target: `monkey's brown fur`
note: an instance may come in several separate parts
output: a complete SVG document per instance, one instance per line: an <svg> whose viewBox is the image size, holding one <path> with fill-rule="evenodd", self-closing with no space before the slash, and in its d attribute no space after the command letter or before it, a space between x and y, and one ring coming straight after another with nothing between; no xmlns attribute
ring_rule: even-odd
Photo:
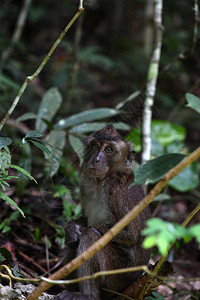
<svg viewBox="0 0 200 300"><path fill-rule="evenodd" d="M85 143L84 159L81 169L81 198L84 226L77 223L71 222L66 227L66 243L72 248L77 249L76 255L79 255L95 242L138 203L145 196L141 186L128 187L135 180L132 171L133 150L132 143L125 141L115 129L112 125L108 125L103 129L89 136ZM78 275L79 277L95 273L99 271L123 268L139 265L147 264L150 256L150 251L145 250L141 247L142 239L140 232L145 226L145 222L150 216L150 209L146 208L105 247L101 250L93 257L78 268ZM56 299L81 300L86 299L93 300L108 299L108 296L103 296L101 288L106 288L112 290L121 292L128 287L131 282L138 279L142 273L139 272L113 276L107 276L94 280L83 281L80 285L80 292L76 293L65 291L58 295Z"/></svg>

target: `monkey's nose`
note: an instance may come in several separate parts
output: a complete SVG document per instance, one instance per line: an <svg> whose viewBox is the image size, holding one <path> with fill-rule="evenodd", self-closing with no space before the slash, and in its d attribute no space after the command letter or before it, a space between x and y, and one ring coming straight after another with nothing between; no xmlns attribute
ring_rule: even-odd
<svg viewBox="0 0 200 300"><path fill-rule="evenodd" d="M95 162L98 163L100 162L100 156L97 156Z"/></svg>

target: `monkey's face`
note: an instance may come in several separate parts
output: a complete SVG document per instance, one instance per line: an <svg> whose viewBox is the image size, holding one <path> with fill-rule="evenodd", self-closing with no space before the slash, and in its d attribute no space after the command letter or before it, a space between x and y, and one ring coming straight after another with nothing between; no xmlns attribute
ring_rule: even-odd
<svg viewBox="0 0 200 300"><path fill-rule="evenodd" d="M132 144L123 140L122 138L114 128L112 125L107 125L105 128L97 132L89 137L85 145L84 160L82 167L89 177L93 177L101 180L106 178L110 176L115 172L122 171L126 171L131 168L131 163L133 158L132 154L133 154Z"/></svg>

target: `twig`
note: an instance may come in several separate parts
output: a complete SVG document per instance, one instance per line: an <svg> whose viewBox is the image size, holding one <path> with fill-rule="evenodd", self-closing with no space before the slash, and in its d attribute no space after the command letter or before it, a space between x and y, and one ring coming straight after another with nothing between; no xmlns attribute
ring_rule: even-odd
<svg viewBox="0 0 200 300"><path fill-rule="evenodd" d="M146 197L139 203L126 215L117 223L101 238L83 253L49 277L50 280L58 280L66 276L73 271L90 258L105 246L108 242L112 240L115 235L116 235L132 221L143 209L149 205L152 201L161 191L173 177L174 177L183 169L194 161L200 157L200 147L199 147L187 157L182 160L178 165L173 168L167 173L165 175L162 180L158 182ZM46 290L52 286L52 284L46 282L42 282L27 298L27 300L34 300L38 297Z"/></svg>
<svg viewBox="0 0 200 300"><path fill-rule="evenodd" d="M32 0L24 0L24 1L21 12L20 12L16 25L16 27L11 40L11 45L8 46L2 54L2 61L4 61L8 59L8 58L11 54L13 50L13 45L16 44L19 40L23 31L27 17L29 8L31 4Z"/></svg>
<svg viewBox="0 0 200 300"><path fill-rule="evenodd" d="M140 265L142 266L138 266L120 269L104 271L97 272L91 275L85 276L78 278L70 280L52 280L48 278L46 278L42 276L40 278L44 281L49 282L47 283L65 284L72 284L80 282L87 280L95 279L99 277L105 276L109 276L114 275L128 273L130 272L143 271L152 276L156 274L155 273L150 271L146 265Z"/></svg>
<svg viewBox="0 0 200 300"><path fill-rule="evenodd" d="M154 15L155 37L155 43L148 72L147 79L146 98L144 103L143 122L143 139L142 143L143 147L142 156L142 163L144 163L150 159L151 145L151 130L152 108L156 90L156 86L158 75L159 66L161 50L163 29L162 22L162 9L163 5L162 0L154 0Z"/></svg>
<svg viewBox="0 0 200 300"><path fill-rule="evenodd" d="M62 32L59 37L54 44L38 68L33 75L29 76L27 76L15 99L13 103L7 113L3 119L0 124L0 131L12 113L18 103L26 88L28 84L34 80L40 73L53 53L65 35L70 28L83 11L84 10L83 5L83 0L80 0L79 8L77 12L65 28Z"/></svg>
<svg viewBox="0 0 200 300"><path fill-rule="evenodd" d="M199 14L198 0L194 0L194 8L193 6L194 14L194 23L193 38L191 50L191 55L193 55L195 48L197 40L198 30Z"/></svg>

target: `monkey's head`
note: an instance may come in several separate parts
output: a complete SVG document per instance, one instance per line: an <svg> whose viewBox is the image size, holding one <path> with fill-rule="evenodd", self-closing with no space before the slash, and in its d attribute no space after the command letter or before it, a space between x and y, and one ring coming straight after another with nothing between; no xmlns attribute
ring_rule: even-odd
<svg viewBox="0 0 200 300"><path fill-rule="evenodd" d="M101 130L94 133L90 135L86 141L85 145L84 154L84 158L82 166L82 171L87 174L87 176L102 180L110 176L116 172L130 172L132 168L131 169L131 164L134 156L133 143L125 141L112 125L108 125Z"/></svg>

